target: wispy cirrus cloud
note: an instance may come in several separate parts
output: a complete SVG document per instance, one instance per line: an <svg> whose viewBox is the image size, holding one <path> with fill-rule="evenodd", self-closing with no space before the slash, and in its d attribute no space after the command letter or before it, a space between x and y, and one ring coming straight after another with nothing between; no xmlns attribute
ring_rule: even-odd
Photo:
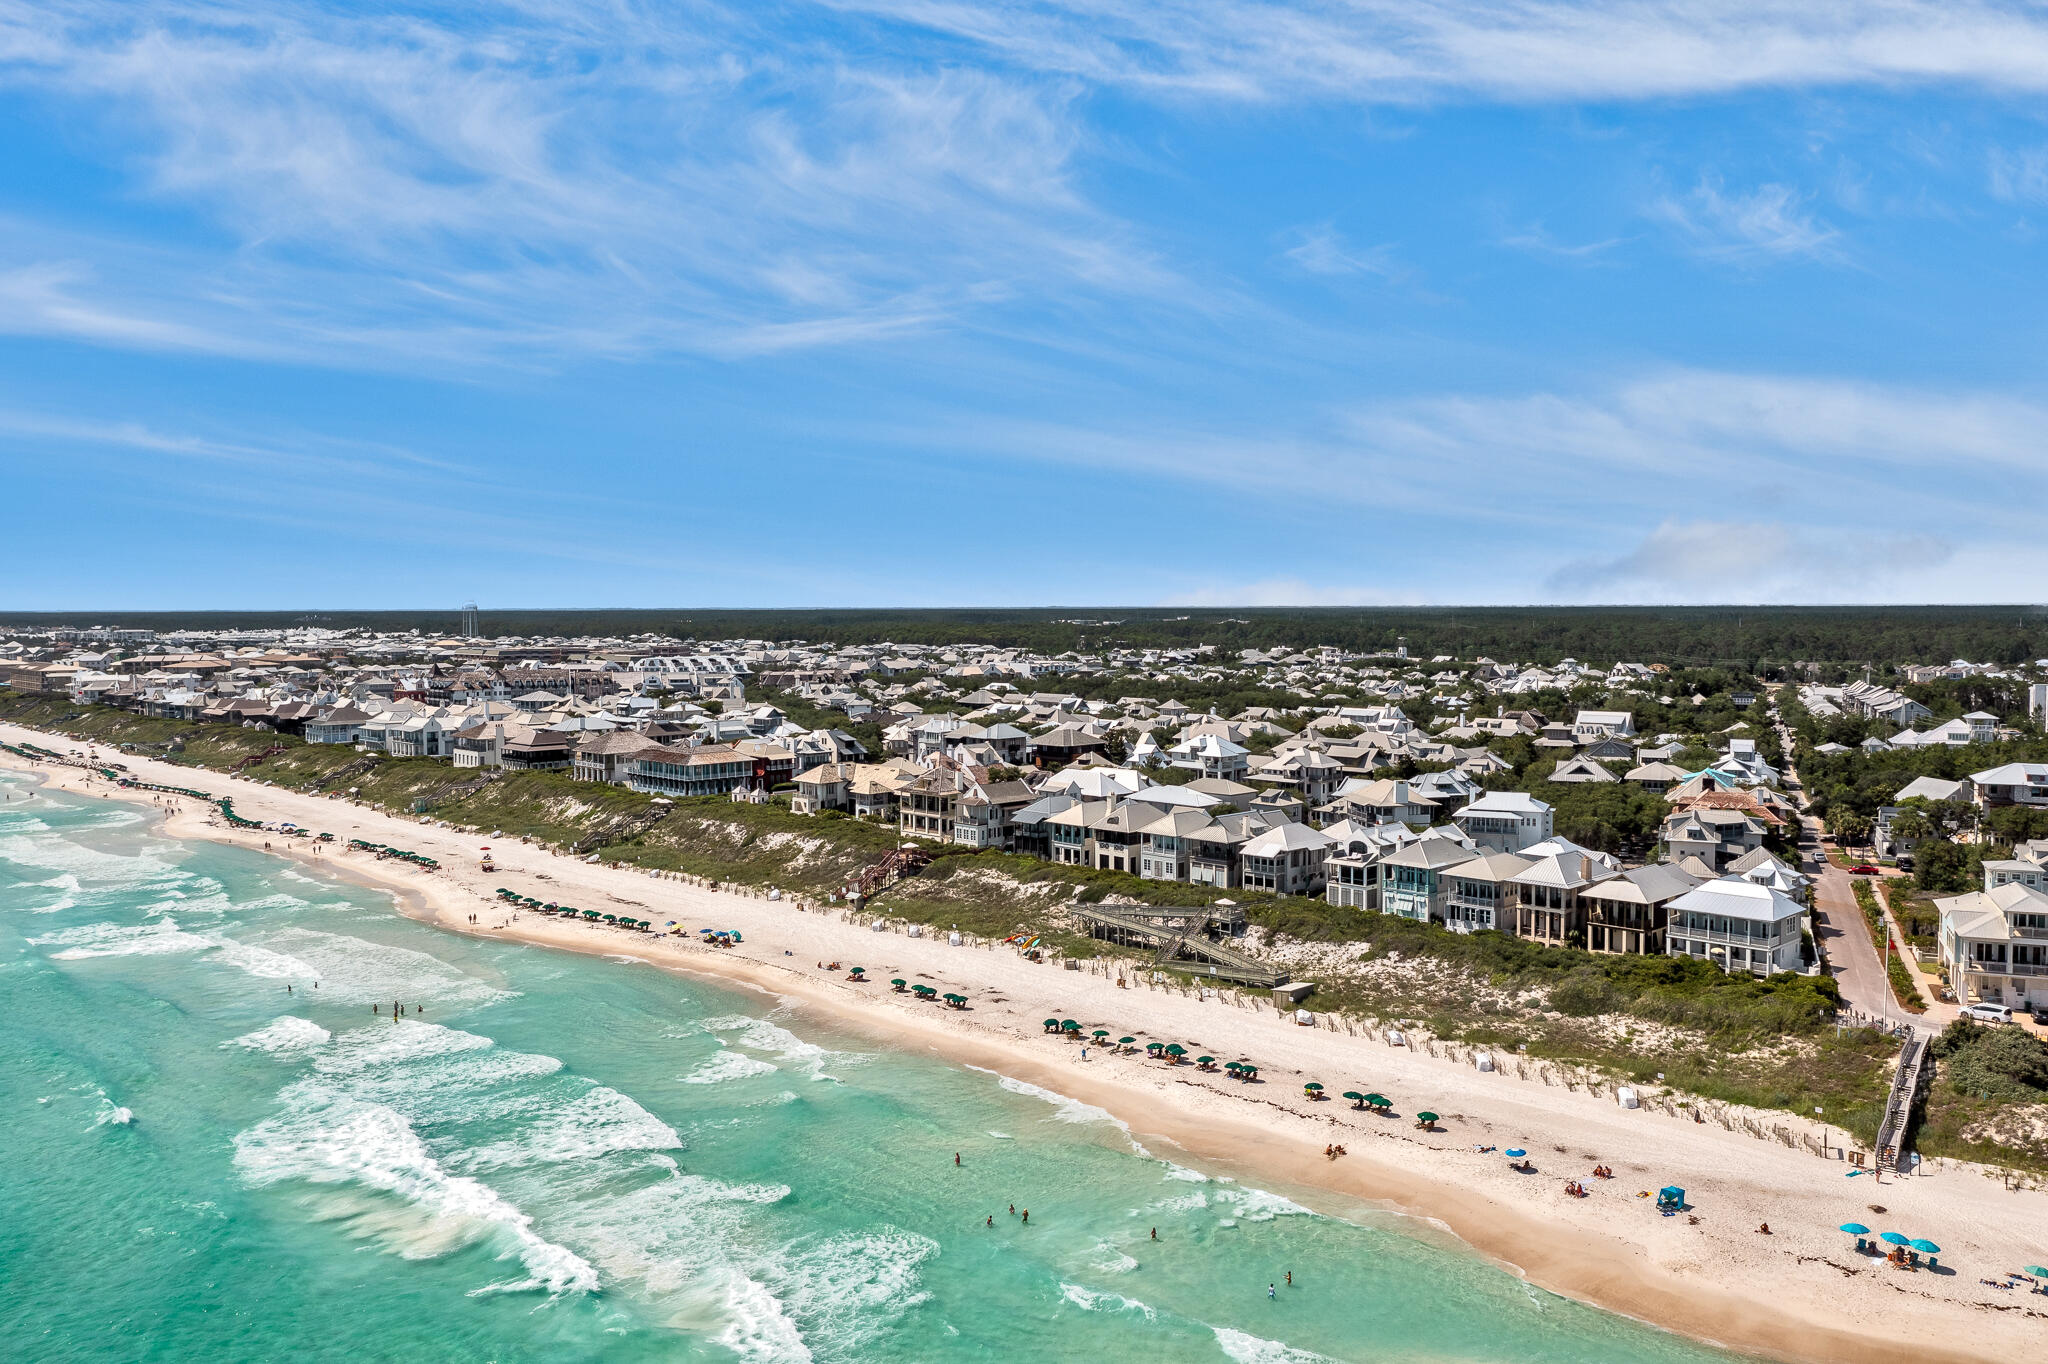
<svg viewBox="0 0 2048 1364"><path fill-rule="evenodd" d="M0 1L0 85L60 101L153 200L199 212L231 240L231 249L102 239L93 257L0 255L15 289L0 324L116 345L205 349L230 314L240 345L326 358L395 354L409 361L686 351L728 355L841 343L943 324L1012 296L1077 290L1114 298L1160 291L1174 278L1125 226L1074 189L1071 164L1083 126L1068 114L1070 84L912 62L850 61L826 45L779 47L746 16L719 9L532 4L481 11L421 2L375 13L303 0L124 6L106 0ZM160 320L92 308L60 290L85 274L154 276Z"/></svg>
<svg viewBox="0 0 2048 1364"><path fill-rule="evenodd" d="M1394 281L1406 278L1410 271L1399 260L1394 246L1390 243L1362 246L1351 244L1333 224L1326 222L1297 228L1286 234L1282 257L1296 267L1311 274L1330 276L1367 274Z"/></svg>
<svg viewBox="0 0 2048 1364"><path fill-rule="evenodd" d="M1026 66L1162 96L1272 101L1311 98L1348 102L1425 103L1465 98L1526 101L1652 99L1764 88L1938 83L2023 92L2048 90L2048 21L2036 7L2017 3L1896 0L1878 6L1833 0L1533 0L1508 6L1484 0L1359 0L1344 4L1254 0L828 0L837 7L943 33Z"/></svg>
<svg viewBox="0 0 2048 1364"><path fill-rule="evenodd" d="M1703 178L1688 195L1659 197L1645 209L1646 216L1672 226L1689 245L1706 257L1738 262L1801 258L1832 261L1841 259L1842 234L1806 209L1804 196L1789 186L1769 182L1746 192L1727 192L1716 179Z"/></svg>

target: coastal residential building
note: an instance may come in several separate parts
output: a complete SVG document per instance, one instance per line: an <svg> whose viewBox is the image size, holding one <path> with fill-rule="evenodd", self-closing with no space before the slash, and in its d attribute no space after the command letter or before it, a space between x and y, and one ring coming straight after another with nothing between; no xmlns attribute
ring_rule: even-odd
<svg viewBox="0 0 2048 1364"><path fill-rule="evenodd" d="M1611 859L1558 838L1527 848L1522 855L1532 863L1510 880L1514 890L1514 932L1519 936L1550 945L1583 945L1586 913L1583 894L1594 885L1619 875L1619 868Z"/></svg>
<svg viewBox="0 0 2048 1364"><path fill-rule="evenodd" d="M1669 902L1668 954L1708 960L1730 973L1747 972L1761 976L1801 969L1804 907L1781 892L1737 877L1723 877L1692 889Z"/></svg>
<svg viewBox="0 0 2048 1364"><path fill-rule="evenodd" d="M754 769L752 760L729 746L709 745L700 748L641 753L629 765L626 784L634 790L673 798L728 794L752 782Z"/></svg>
<svg viewBox="0 0 2048 1364"><path fill-rule="evenodd" d="M1473 859L1473 849L1456 842L1437 839L1421 839L1385 857L1380 864L1380 911L1421 922L1443 921L1450 888L1448 872Z"/></svg>
<svg viewBox="0 0 2048 1364"><path fill-rule="evenodd" d="M1442 922L1453 931L1510 930L1515 922L1516 904L1515 878L1530 868L1532 860L1506 851L1489 851L1452 866L1439 874L1445 892L1442 899Z"/></svg>
<svg viewBox="0 0 2048 1364"><path fill-rule="evenodd" d="M1324 888L1324 863L1334 842L1325 833L1289 820L1245 842L1240 853L1240 884L1246 890L1264 890L1287 895L1315 895Z"/></svg>
<svg viewBox="0 0 2048 1364"><path fill-rule="evenodd" d="M352 706L337 706L325 714L306 722L303 736L308 744L330 744L353 745L359 741L362 726L373 718L369 713Z"/></svg>
<svg viewBox="0 0 2048 1364"><path fill-rule="evenodd" d="M664 751L640 734L629 731L603 731L585 734L572 748L572 775L578 780L625 785L633 761L650 750L655 750L655 757Z"/></svg>
<svg viewBox="0 0 2048 1364"><path fill-rule="evenodd" d="M1242 782L1250 770L1249 749L1217 734L1200 734L1176 743L1164 751L1166 761L1173 766L1198 772L1202 777L1233 782Z"/></svg>
<svg viewBox="0 0 2048 1364"><path fill-rule="evenodd" d="M2048 892L2017 882L2008 882L1994 888L1936 900L1940 915L1939 954L1955 996L1964 1003L1987 1002L2019 1007L2048 998Z"/></svg>
<svg viewBox="0 0 2048 1364"><path fill-rule="evenodd" d="M2048 805L2048 764L2033 762L2016 762L1971 774L1969 780L1976 803L1986 808L2014 805Z"/></svg>
<svg viewBox="0 0 2048 1364"><path fill-rule="evenodd" d="M1577 713L1572 728L1572 735L1580 744L1590 743L1599 738L1631 738L1636 734L1632 712L1620 711L1582 710Z"/></svg>
<svg viewBox="0 0 2048 1364"><path fill-rule="evenodd" d="M1657 863L1627 871L1583 889L1579 896L1585 911L1584 929L1586 949L1596 952L1626 954L1664 955L1670 904L1701 883L1700 879L1673 863Z"/></svg>
<svg viewBox="0 0 2048 1364"><path fill-rule="evenodd" d="M1553 837L1554 812L1550 805L1525 792L1499 791L1484 794L1452 815L1453 822L1471 838L1475 845L1497 852L1516 852Z"/></svg>

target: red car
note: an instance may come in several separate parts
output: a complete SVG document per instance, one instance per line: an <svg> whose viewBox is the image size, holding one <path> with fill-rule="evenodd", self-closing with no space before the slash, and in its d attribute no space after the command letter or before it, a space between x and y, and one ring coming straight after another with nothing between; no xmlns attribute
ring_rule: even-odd
<svg viewBox="0 0 2048 1364"><path fill-rule="evenodd" d="M1857 875L1877 876L1883 874L1878 866L1867 864L1860 864L1846 868L1848 874Z"/></svg>

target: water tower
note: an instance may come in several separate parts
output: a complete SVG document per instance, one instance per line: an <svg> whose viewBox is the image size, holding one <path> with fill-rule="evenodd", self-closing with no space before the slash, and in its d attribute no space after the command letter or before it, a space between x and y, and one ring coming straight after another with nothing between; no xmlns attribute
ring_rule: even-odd
<svg viewBox="0 0 2048 1364"><path fill-rule="evenodd" d="M476 638L478 634L478 605L471 600L462 607L462 614L461 635L465 638Z"/></svg>

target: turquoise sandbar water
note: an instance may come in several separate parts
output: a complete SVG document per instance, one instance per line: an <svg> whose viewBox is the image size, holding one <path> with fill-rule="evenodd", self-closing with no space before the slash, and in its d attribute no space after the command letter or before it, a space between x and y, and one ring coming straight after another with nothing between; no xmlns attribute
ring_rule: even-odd
<svg viewBox="0 0 2048 1364"><path fill-rule="evenodd" d="M134 807L41 791L21 776L0 775L0 1104L9 1146L0 1165L0 1337L12 1358L47 1360L681 1360L1554 1361L1677 1364L1731 1357L1537 1290L1386 1213L1204 1173L1144 1151L1103 1114L998 1077L875 1048L751 995L633 965L443 934L397 915L387 899L251 850L163 839ZM424 1008L394 1023L390 1000Z"/></svg>

